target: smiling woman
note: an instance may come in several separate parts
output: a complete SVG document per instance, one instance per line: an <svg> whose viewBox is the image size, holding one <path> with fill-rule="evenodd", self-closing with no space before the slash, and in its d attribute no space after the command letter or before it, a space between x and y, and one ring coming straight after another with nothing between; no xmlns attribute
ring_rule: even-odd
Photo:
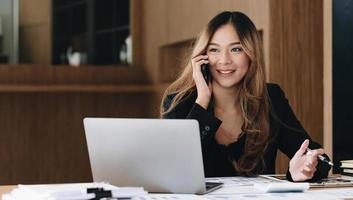
<svg viewBox="0 0 353 200"><path fill-rule="evenodd" d="M186 58L188 62L179 78L169 86L164 95L161 106L160 113L162 118L176 118L195 119L199 121L205 174L208 177L218 177L242 175L250 176L265 173L274 175L277 150L281 151L291 158L287 178L293 181L317 180L327 176L330 167L316 158L324 152L319 144L311 140L309 136L295 116L282 90L277 84L265 84L265 67L261 39L253 22L243 13L226 11L219 14L212 19L196 40L192 53ZM201 71L201 67L204 63L208 65L212 78L210 82L206 83ZM307 156L306 151L308 147L315 149L313 154Z"/></svg>

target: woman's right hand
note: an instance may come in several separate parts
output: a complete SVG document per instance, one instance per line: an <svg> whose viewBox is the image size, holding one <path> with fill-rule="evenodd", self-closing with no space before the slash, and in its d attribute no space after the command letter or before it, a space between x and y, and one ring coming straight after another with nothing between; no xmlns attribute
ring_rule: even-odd
<svg viewBox="0 0 353 200"><path fill-rule="evenodd" d="M195 82L197 90L197 96L196 103L203 107L205 109L207 109L209 103L211 98L212 92L212 83L210 82L207 84L202 74L201 69L201 65L204 64L208 64L208 56L206 55L200 55L195 57L191 59L191 61L193 69L193 78Z"/></svg>

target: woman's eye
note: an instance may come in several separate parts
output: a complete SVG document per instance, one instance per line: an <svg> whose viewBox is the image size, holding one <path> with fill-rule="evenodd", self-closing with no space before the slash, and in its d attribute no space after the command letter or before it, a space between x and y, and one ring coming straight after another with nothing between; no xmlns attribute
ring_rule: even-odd
<svg viewBox="0 0 353 200"><path fill-rule="evenodd" d="M232 48L231 51L234 52L238 52L242 51L242 48L238 47L234 47L236 48Z"/></svg>
<svg viewBox="0 0 353 200"><path fill-rule="evenodd" d="M214 48L209 49L210 52L218 52L218 49Z"/></svg>

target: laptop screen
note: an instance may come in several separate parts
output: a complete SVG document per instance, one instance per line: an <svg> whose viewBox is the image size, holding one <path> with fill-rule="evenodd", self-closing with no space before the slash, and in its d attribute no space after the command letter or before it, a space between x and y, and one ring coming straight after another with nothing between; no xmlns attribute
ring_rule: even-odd
<svg viewBox="0 0 353 200"><path fill-rule="evenodd" d="M201 193L205 192L204 174L198 122L194 120L158 119L137 119L115 118L84 118L84 125L92 173L94 181L106 181L117 186L136 186L143 187L150 192L191 193Z"/></svg>

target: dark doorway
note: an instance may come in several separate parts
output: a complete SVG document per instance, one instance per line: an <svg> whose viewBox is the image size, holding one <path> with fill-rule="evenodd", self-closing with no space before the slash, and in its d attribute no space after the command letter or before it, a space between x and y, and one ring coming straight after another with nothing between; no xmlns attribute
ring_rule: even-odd
<svg viewBox="0 0 353 200"><path fill-rule="evenodd" d="M337 1L333 1L333 154L335 166L334 172L339 172L340 160L349 159L353 159L353 0L341 0Z"/></svg>

